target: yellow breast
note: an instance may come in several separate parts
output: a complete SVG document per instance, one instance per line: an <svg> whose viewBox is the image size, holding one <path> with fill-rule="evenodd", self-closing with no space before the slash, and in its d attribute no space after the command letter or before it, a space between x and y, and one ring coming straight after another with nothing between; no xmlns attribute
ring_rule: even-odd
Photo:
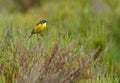
<svg viewBox="0 0 120 83"><path fill-rule="evenodd" d="M34 27L34 31L35 33L39 33L43 32L46 28L46 23L42 23L44 24L40 24Z"/></svg>

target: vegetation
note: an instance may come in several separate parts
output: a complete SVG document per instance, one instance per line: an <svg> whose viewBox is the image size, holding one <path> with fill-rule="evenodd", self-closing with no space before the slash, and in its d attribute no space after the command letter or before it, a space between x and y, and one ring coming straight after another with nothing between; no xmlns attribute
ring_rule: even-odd
<svg viewBox="0 0 120 83"><path fill-rule="evenodd" d="M4 1L0 0L1 7L0 20L0 28L1 26L0 35L0 83L119 83L120 81L120 51L119 52L120 46L120 35L119 31L120 23L119 25L120 17L120 1L115 0L113 1L105 0L107 1L102 2L98 0L99 4L94 0L89 1L85 0L53 0L49 1L45 0L45 1L41 0L40 3L42 5L37 4L37 6L32 7L25 9L25 13L20 11L18 5L14 0L9 5L5 5L7 0ZM47 29L44 33L44 37L40 37L39 42L35 34L31 39L32 40L27 40L27 39L35 24L42 19L48 20Z"/></svg>

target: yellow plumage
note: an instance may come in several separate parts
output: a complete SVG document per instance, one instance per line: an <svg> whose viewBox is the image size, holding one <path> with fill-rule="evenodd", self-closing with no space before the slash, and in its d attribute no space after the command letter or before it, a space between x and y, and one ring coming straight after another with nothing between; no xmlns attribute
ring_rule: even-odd
<svg viewBox="0 0 120 83"><path fill-rule="evenodd" d="M46 22L48 21L44 20L42 20L38 22L33 29L29 37L27 38L30 39L31 38L33 34L40 34L42 37L43 35L41 33L46 29Z"/></svg>
<svg viewBox="0 0 120 83"><path fill-rule="evenodd" d="M38 24L38 25L34 27L34 33L39 33L43 32L46 28L46 23L42 23L44 24Z"/></svg>

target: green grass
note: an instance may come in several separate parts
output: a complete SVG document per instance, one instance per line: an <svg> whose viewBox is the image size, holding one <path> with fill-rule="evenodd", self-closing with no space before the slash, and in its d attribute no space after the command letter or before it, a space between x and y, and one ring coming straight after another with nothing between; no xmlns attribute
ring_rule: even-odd
<svg viewBox="0 0 120 83"><path fill-rule="evenodd" d="M120 64L119 50L120 46L119 43L120 39L119 26L119 20L120 18L118 9L119 5L116 9L116 11L107 13L102 12L99 14L93 12L90 2L84 1L81 0L81 3L77 0L73 3L73 1L66 0L65 2L61 0L62 1L56 1L48 2L40 7L34 7L25 13L17 12L12 13L8 12L4 12L4 11L0 13L0 28L1 26L0 35L0 83L58 83L119 83L120 79L120 68L119 64ZM48 24L47 29L44 33L44 37L40 37L40 41L37 41L37 36L35 35L29 40L27 40L28 36L29 36L32 29L38 20L42 19L48 19Z"/></svg>

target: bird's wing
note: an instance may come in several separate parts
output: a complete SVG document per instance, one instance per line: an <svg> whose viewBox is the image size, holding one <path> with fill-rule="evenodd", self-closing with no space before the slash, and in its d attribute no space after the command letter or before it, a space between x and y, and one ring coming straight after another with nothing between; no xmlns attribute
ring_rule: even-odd
<svg viewBox="0 0 120 83"><path fill-rule="evenodd" d="M35 26L39 25L41 22L39 20L39 22L35 24Z"/></svg>

